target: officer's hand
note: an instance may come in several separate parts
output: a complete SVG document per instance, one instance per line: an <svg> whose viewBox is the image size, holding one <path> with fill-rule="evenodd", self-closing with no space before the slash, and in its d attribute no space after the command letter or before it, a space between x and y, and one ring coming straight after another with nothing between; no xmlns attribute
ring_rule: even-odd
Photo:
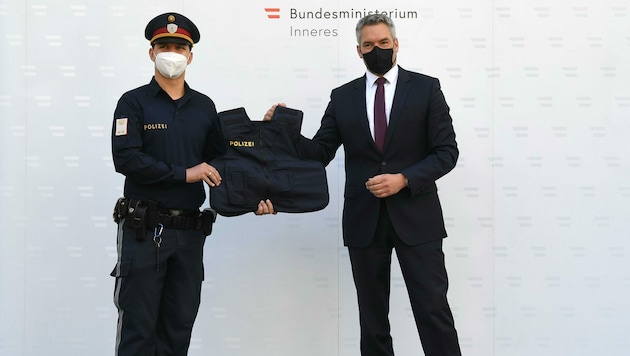
<svg viewBox="0 0 630 356"><path fill-rule="evenodd" d="M397 174L384 174L378 175L368 179L368 180L365 184L366 188L375 196L378 198L384 198L395 194L405 187L406 187L404 174L403 176L402 172Z"/></svg>
<svg viewBox="0 0 630 356"><path fill-rule="evenodd" d="M214 167L204 162L193 167L186 169L186 183L195 183L203 180L205 182L211 187L219 186L222 180L222 179L218 171Z"/></svg>
<svg viewBox="0 0 630 356"><path fill-rule="evenodd" d="M274 209L272 202L268 199L266 200L261 200L259 204L258 203L258 208L255 213L257 215L277 214Z"/></svg>
<svg viewBox="0 0 630 356"><path fill-rule="evenodd" d="M264 116L263 121L269 121L271 120L276 107L279 106L286 107L286 104L284 103L273 104L272 106L266 113Z"/></svg>

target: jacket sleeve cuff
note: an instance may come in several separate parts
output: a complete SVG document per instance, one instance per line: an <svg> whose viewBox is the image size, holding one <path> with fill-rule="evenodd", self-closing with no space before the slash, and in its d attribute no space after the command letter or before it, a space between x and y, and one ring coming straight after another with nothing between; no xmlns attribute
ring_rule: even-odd
<svg viewBox="0 0 630 356"><path fill-rule="evenodd" d="M185 182L186 180L186 169L181 167L174 167L173 172L173 176L174 180L179 181L181 181Z"/></svg>

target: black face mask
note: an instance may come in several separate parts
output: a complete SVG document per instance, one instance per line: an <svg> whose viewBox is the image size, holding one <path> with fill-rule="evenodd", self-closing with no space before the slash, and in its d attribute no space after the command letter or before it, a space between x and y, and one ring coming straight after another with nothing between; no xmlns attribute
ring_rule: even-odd
<svg viewBox="0 0 630 356"><path fill-rule="evenodd" d="M375 45L372 51L363 54L363 60L370 72L379 75L383 75L392 68L393 64L393 48L387 49L382 49Z"/></svg>

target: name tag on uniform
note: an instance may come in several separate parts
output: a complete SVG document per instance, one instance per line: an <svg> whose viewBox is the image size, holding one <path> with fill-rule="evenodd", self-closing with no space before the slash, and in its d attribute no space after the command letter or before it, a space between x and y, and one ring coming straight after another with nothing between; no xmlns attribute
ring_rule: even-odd
<svg viewBox="0 0 630 356"><path fill-rule="evenodd" d="M116 123L115 136L122 136L127 135L128 131L128 118L119 118L121 119L116 119Z"/></svg>

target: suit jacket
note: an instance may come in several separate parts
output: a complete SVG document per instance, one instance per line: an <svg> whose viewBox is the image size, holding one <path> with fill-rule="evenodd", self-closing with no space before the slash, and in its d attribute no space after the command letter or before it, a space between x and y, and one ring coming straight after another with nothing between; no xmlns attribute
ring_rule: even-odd
<svg viewBox="0 0 630 356"><path fill-rule="evenodd" d="M403 173L408 180L409 187L385 199L392 223L400 239L406 244L415 245L446 237L442 211L435 181L453 169L459 154L448 106L442 93L438 79L399 68L399 75L390 114L383 153L378 149L370 133L366 109L365 76L356 79L333 90L319 129L311 141L301 136L299 144L301 153L305 158L319 160L326 165L333 159L338 148L343 145L345 153L345 167L346 175L343 216L342 220L344 245L355 247L366 247L373 239L381 203L364 185L369 178L384 173Z"/></svg>

